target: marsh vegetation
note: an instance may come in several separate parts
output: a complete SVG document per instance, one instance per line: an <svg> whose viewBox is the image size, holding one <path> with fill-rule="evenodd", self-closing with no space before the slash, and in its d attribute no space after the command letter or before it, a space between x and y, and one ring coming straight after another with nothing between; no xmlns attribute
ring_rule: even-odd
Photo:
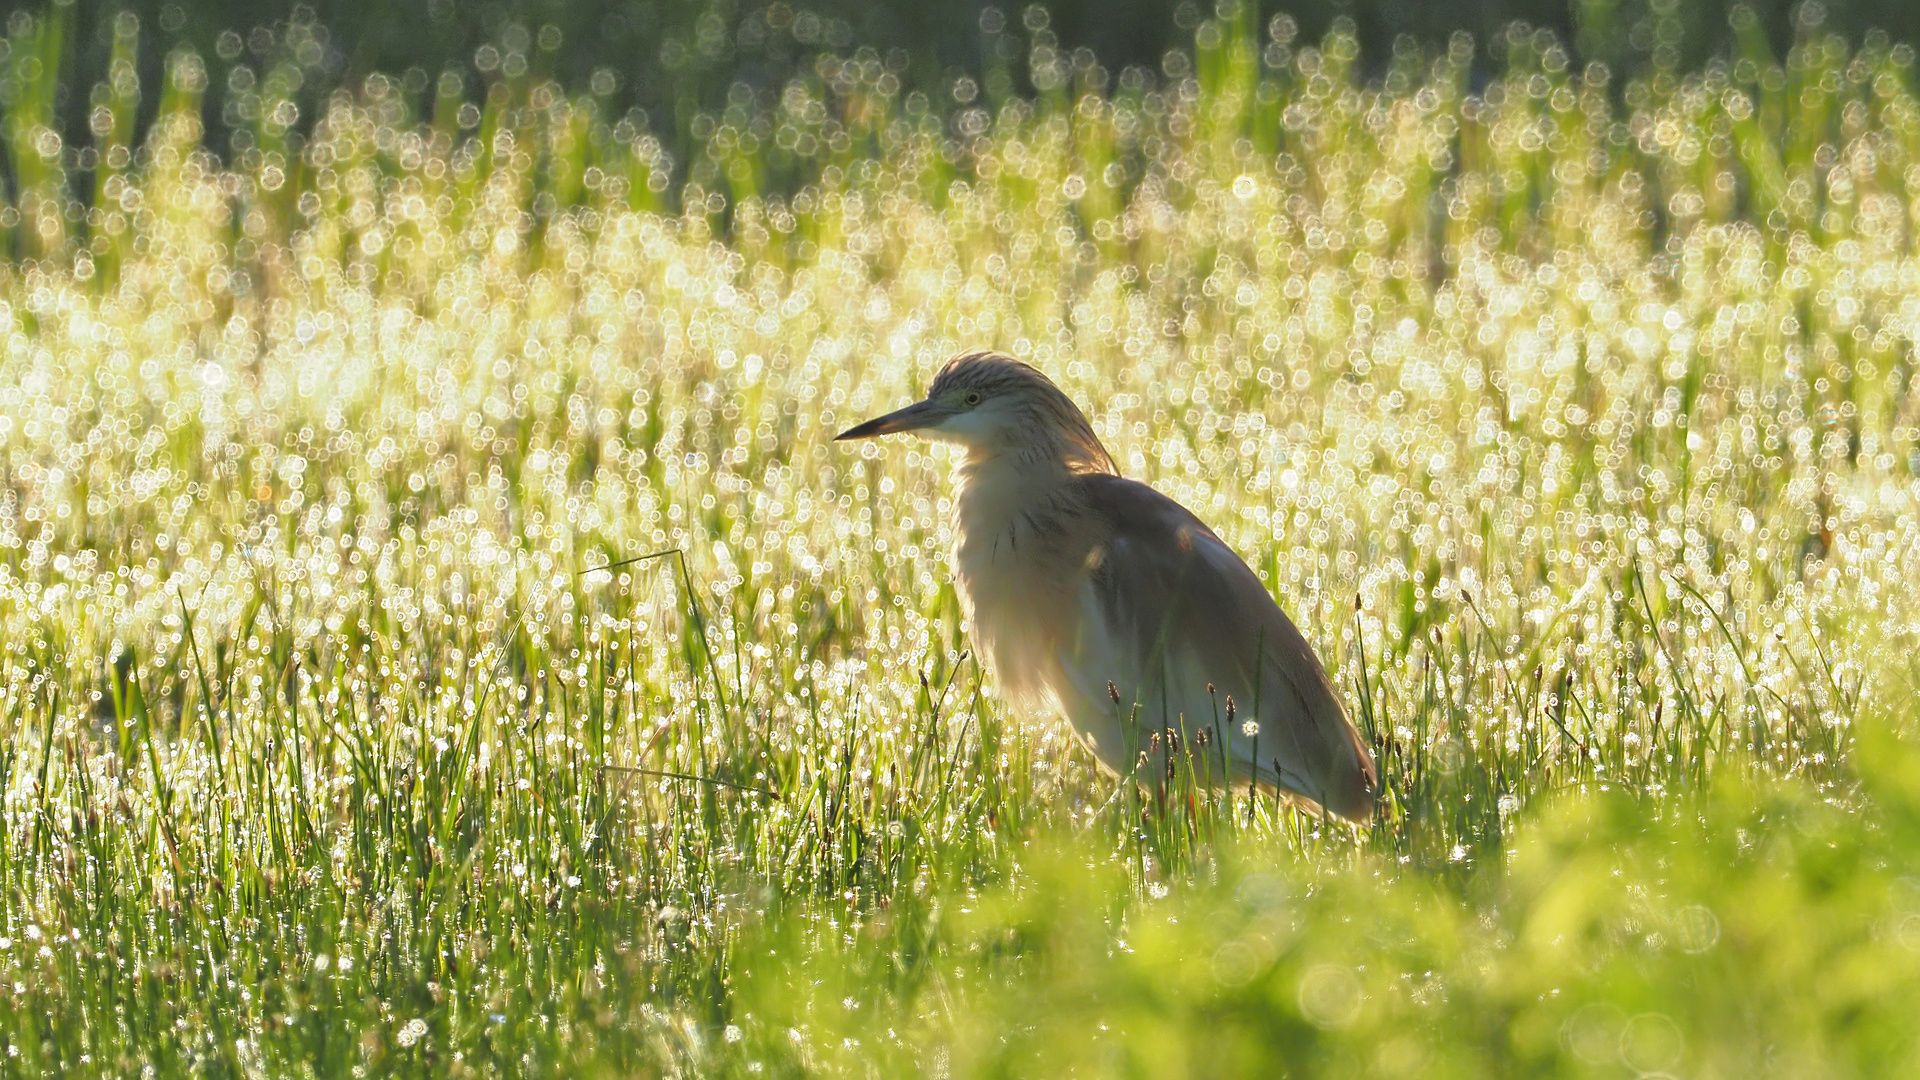
<svg viewBox="0 0 1920 1080"><path fill-rule="evenodd" d="M1695 73L1624 78L1517 29L1498 80L1469 79L1471 48L1403 49L1379 78L1358 78L1350 33L1310 42L1228 11L1158 72L1112 72L1033 29L1030 99L956 79L935 98L859 51L693 121L695 160L500 47L481 81L371 76L301 116L303 23L254 53L170 56L164 86L139 86L137 22L121 22L124 65L94 92L91 145L67 145L53 128L59 22L17 19L3 66L8 199L0 217L0 615L0 1075L1222 1075L1259 1070L1394 1075L1893 1075L1920 1050L1920 757L1903 740L1916 672L1920 115L1911 49L1806 34L1777 62L1763 42ZM1179 498L1246 557L1319 650L1379 763L1386 791L1370 828L1328 827L1252 793L1209 793L1201 748L1165 739L1136 776L1103 776L1048 718L1011 715L973 659L948 575L944 450L832 446L835 431L908 400L950 354L997 347L1042 367L1082 405L1125 472ZM205 146L202 95L222 79L234 149Z"/></svg>

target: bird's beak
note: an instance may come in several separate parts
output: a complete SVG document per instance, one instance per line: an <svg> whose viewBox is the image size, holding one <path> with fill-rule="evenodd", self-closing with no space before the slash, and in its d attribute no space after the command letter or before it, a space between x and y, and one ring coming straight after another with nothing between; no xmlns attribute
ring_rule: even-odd
<svg viewBox="0 0 1920 1080"><path fill-rule="evenodd" d="M835 437L835 441L869 438L886 434L911 431L935 425L949 414L932 400L923 400L904 408L864 422L846 430Z"/></svg>

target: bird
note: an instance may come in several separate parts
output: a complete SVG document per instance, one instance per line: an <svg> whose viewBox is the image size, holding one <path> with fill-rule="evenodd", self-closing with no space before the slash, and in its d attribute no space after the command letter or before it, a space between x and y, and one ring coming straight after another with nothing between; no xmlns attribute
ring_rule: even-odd
<svg viewBox="0 0 1920 1080"><path fill-rule="evenodd" d="M1229 783L1272 789L1304 810L1362 824L1370 819L1380 786L1374 762L1314 651L1250 567L1191 511L1151 486L1122 476L1085 415L1041 370L1003 354L978 350L954 356L937 374L923 400L844 430L835 442L907 433L956 445L952 562L956 587L976 647L1005 696L1025 712L1056 710L1106 770L1130 776L1160 732L1211 733L1200 742L1231 763Z"/></svg>

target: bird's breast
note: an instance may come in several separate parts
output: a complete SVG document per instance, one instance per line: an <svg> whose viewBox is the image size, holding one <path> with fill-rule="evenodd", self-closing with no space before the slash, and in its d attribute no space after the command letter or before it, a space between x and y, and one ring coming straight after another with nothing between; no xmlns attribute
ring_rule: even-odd
<svg viewBox="0 0 1920 1080"><path fill-rule="evenodd" d="M1058 578L1029 563L1019 563L991 552L983 554L963 548L956 554L957 588L972 628L974 640L1003 689L1017 699L1031 702L1043 697L1049 689L1059 646L1071 631L1066 624L1072 612L1071 593Z"/></svg>
<svg viewBox="0 0 1920 1080"><path fill-rule="evenodd" d="M1078 631L1079 611L1074 599L1085 575L1085 528L1064 505L1044 492L1022 491L989 475L964 483L956 507L954 562L957 588L972 627L973 638L1003 689L1014 698L1036 703L1048 695L1057 672L1059 647Z"/></svg>

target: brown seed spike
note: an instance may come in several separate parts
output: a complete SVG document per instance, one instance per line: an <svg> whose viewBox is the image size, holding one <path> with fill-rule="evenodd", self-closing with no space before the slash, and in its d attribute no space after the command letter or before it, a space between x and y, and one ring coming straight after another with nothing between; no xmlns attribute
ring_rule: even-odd
<svg viewBox="0 0 1920 1080"><path fill-rule="evenodd" d="M1108 693L1113 702L1117 705L1120 703L1120 695L1113 681L1109 680L1107 684Z"/></svg>
<svg viewBox="0 0 1920 1080"><path fill-rule="evenodd" d="M1230 695L1226 699L1226 721L1230 729L1235 718L1236 708L1234 698Z"/></svg>

